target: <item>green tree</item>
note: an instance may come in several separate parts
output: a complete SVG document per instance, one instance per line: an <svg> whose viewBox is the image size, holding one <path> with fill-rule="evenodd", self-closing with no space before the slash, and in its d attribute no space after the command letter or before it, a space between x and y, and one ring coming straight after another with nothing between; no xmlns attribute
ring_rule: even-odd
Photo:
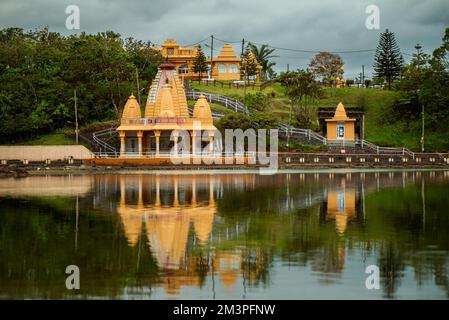
<svg viewBox="0 0 449 320"><path fill-rule="evenodd" d="M420 88L420 98L422 102L426 107L426 117L429 123L428 124L434 127L443 130L448 134L449 132L447 124L449 120L449 36L449 28L446 28L445 33L443 37L441 46L433 51L432 57L429 61L430 67L426 70L423 82Z"/></svg>
<svg viewBox="0 0 449 320"><path fill-rule="evenodd" d="M199 74L199 81L201 80L202 76L203 73L208 71L208 67L205 56L200 45L198 45L197 49L197 53L194 60L193 65L193 70L194 72Z"/></svg>
<svg viewBox="0 0 449 320"><path fill-rule="evenodd" d="M264 93L260 92L255 92L257 93L250 93L246 94L246 105L250 111L260 111L260 112L264 111L268 108L270 101L268 97Z"/></svg>
<svg viewBox="0 0 449 320"><path fill-rule="evenodd" d="M224 135L224 130L227 129L240 129L244 130L248 129L252 127L252 123L250 118L248 115L241 113L234 113L234 112L221 117L217 122L216 120L215 125Z"/></svg>
<svg viewBox="0 0 449 320"><path fill-rule="evenodd" d="M320 78L323 82L332 85L336 84L337 77L342 79L344 71L344 63L342 59L338 54L334 54L327 52L320 52L309 62L309 70L316 78Z"/></svg>
<svg viewBox="0 0 449 320"><path fill-rule="evenodd" d="M393 81L399 77L403 63L403 58L398 45L397 44L394 34L387 29L385 32L381 33L378 46L376 50L374 64L375 76L384 78L388 85L388 89L391 90L391 85Z"/></svg>
<svg viewBox="0 0 449 320"><path fill-rule="evenodd" d="M133 39L123 40L119 34L109 31L96 34L83 33L66 37L45 28L32 31L27 31L17 28L0 29L0 117L0 143L5 142L12 143L19 140L23 140L67 126L67 121L74 121L73 90L77 89L79 123L83 125L97 121L117 119L130 93L136 89L136 67L142 80L141 87L147 88L163 58L158 52Z"/></svg>
<svg viewBox="0 0 449 320"><path fill-rule="evenodd" d="M274 115L270 113L258 112L257 112L250 115L251 127L255 129L274 129L278 127L279 123L279 122L278 118Z"/></svg>
<svg viewBox="0 0 449 320"><path fill-rule="evenodd" d="M294 103L298 103L300 112L303 108L304 98L307 97L313 98L317 98L323 93L318 83L315 81L314 76L310 71L302 70L296 70L298 71L286 72L282 73L278 78L278 80L284 88L286 95L290 97Z"/></svg>
<svg viewBox="0 0 449 320"><path fill-rule="evenodd" d="M265 80L267 79L268 73L273 71L272 68L276 63L272 61L269 60L278 56L272 54L276 50L272 48L271 48L266 44L264 44L259 47L258 48L255 44L249 43L248 46L250 50L256 59L258 63L262 66L261 73L262 79Z"/></svg>

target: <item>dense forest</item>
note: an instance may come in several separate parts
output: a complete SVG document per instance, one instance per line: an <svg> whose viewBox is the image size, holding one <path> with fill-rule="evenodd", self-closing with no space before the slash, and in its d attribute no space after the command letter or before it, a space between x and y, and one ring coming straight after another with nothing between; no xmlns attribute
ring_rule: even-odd
<svg viewBox="0 0 449 320"><path fill-rule="evenodd" d="M91 35L83 33L78 35L64 36L45 28L32 31L27 31L17 28L0 29L0 143L10 143L53 131L58 128L67 127L69 121L74 121L74 89L77 91L78 114L80 125L116 118L131 92L137 96L137 73L140 80L141 93L144 95L156 73L158 65L163 61L162 56L142 42L132 38L122 39L119 34L110 31Z"/></svg>

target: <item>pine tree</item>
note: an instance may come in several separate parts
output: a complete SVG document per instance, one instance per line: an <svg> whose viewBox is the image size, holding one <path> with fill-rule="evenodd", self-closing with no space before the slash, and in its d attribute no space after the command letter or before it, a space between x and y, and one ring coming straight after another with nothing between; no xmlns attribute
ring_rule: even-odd
<svg viewBox="0 0 449 320"><path fill-rule="evenodd" d="M392 33L387 28L385 32L381 33L379 43L375 55L375 61L374 65L375 75L377 77L385 78L388 84L388 88L390 91L392 82L399 77L403 63L403 58L401 54L399 46L398 46L393 33Z"/></svg>
<svg viewBox="0 0 449 320"><path fill-rule="evenodd" d="M199 73L199 80L201 80L203 71L204 72L206 72L208 71L208 67L205 56L200 45L199 45L197 49L197 54L194 60L193 66L193 70L195 73Z"/></svg>

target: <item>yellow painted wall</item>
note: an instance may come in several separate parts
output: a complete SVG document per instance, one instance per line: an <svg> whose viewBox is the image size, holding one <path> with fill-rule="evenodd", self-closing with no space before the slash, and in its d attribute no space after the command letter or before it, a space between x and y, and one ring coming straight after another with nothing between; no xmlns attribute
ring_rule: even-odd
<svg viewBox="0 0 449 320"><path fill-rule="evenodd" d="M330 140L336 140L336 122L327 122L327 139Z"/></svg>
<svg viewBox="0 0 449 320"><path fill-rule="evenodd" d="M344 139L337 139L337 123L339 123L334 121L330 121L328 122L327 123L327 139L330 140L341 140L350 141L355 140L355 132L354 121L344 122L345 128L345 135Z"/></svg>

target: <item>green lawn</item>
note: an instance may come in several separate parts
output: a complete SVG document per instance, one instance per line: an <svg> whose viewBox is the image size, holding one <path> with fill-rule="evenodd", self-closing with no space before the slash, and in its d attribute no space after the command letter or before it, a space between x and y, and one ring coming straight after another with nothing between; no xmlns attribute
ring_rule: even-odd
<svg viewBox="0 0 449 320"><path fill-rule="evenodd" d="M75 141L67 138L64 135L64 134L63 130L57 130L56 132L49 134L47 134L43 135L31 140L25 141L19 144L26 145L68 145L75 144Z"/></svg>

